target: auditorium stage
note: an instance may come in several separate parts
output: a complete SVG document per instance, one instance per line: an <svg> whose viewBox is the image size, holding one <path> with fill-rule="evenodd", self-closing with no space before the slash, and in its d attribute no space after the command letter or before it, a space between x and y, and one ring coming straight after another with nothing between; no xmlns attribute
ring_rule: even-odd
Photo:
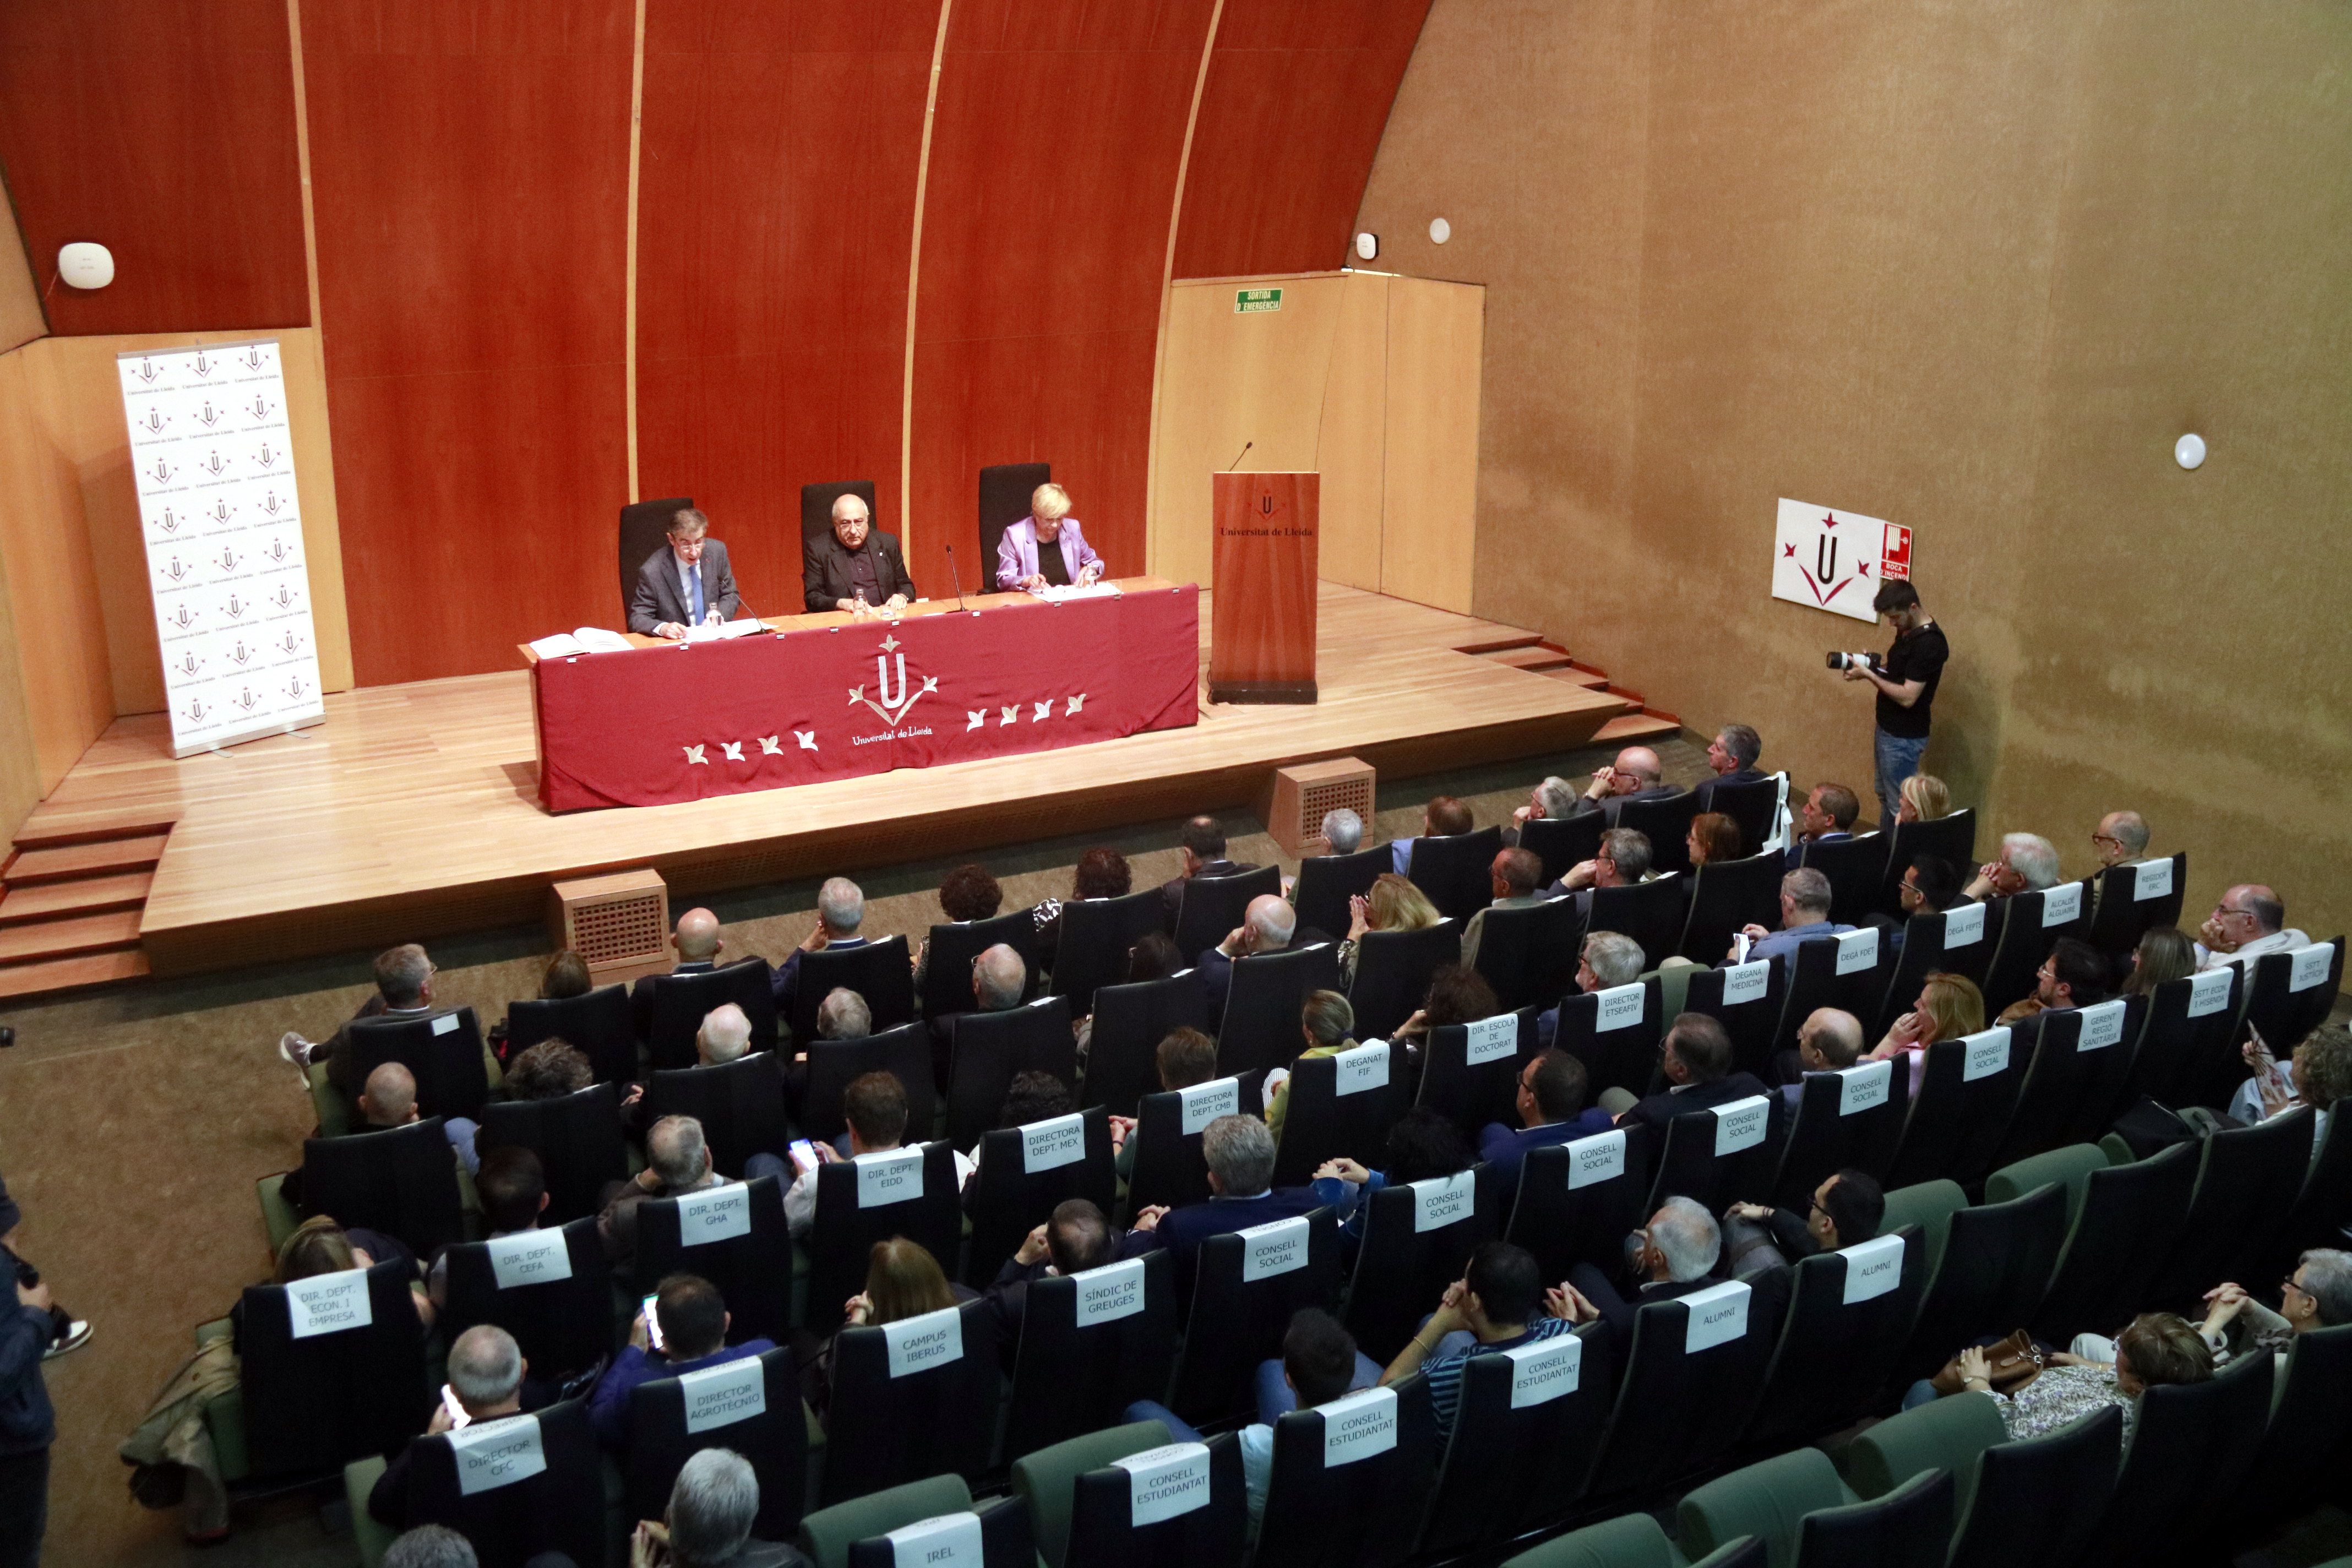
<svg viewBox="0 0 2352 1568"><path fill-rule="evenodd" d="M1532 671L1536 634L1325 582L1318 605L1319 704L1305 707L1202 706L1200 724L1073 747L667 805L549 816L538 803L530 678L520 670L351 691L326 699L327 721L304 731L173 761L162 713L114 722L24 826L20 845L170 822L138 921L138 940L155 973L190 973L528 922L542 918L551 880L650 864L678 896L881 865L1131 823L1249 803L1276 765L1351 753L1396 776L1569 749L1629 728L1671 728L1627 716L1634 705L1573 670ZM1211 618L1203 595L1203 662Z"/></svg>

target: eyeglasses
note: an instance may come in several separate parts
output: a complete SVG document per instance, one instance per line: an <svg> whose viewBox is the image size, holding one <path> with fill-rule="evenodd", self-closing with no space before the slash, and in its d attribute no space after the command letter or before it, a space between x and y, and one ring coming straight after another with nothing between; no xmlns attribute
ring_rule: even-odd
<svg viewBox="0 0 2352 1568"><path fill-rule="evenodd" d="M2216 905L2213 912L2217 916L2252 916L2252 910L2233 908L2223 902Z"/></svg>
<svg viewBox="0 0 2352 1568"><path fill-rule="evenodd" d="M2124 847L2122 841L2111 836L2096 833L2091 835L2091 841L2095 845L2107 845L2119 848Z"/></svg>
<svg viewBox="0 0 2352 1568"><path fill-rule="evenodd" d="M2300 1285L2292 1274L2283 1281L2282 1291L2290 1290L2307 1297L2312 1294Z"/></svg>

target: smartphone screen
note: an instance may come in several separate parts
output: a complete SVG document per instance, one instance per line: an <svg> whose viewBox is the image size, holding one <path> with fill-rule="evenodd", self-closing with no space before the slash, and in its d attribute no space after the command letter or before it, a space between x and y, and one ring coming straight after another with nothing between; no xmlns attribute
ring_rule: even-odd
<svg viewBox="0 0 2352 1568"><path fill-rule="evenodd" d="M1734 939L1735 955L1735 963L1746 963L1751 944L1751 939L1743 933L1736 935Z"/></svg>
<svg viewBox="0 0 2352 1568"><path fill-rule="evenodd" d="M649 1295L643 1299L641 1310L647 1331L647 1339L652 1349L658 1351L665 1349L656 1310L657 1295Z"/></svg>
<svg viewBox="0 0 2352 1568"><path fill-rule="evenodd" d="M795 1140L788 1144L787 1154L796 1170L803 1175L815 1170L819 1163L819 1159L811 1142L807 1140Z"/></svg>
<svg viewBox="0 0 2352 1568"><path fill-rule="evenodd" d="M461 1429L470 1423L471 1417L462 1405L451 1386L445 1384L441 1393L442 1402L450 1417L451 1429Z"/></svg>

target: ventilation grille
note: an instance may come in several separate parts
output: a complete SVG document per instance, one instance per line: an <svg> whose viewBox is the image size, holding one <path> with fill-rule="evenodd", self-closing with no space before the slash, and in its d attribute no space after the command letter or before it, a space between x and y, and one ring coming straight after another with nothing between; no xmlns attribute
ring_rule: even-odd
<svg viewBox="0 0 2352 1568"><path fill-rule="evenodd" d="M1320 833L1321 819L1331 810L1345 808L1356 812L1370 835L1374 819L1375 770L1357 758L1348 757L1276 769L1263 811L1269 833L1287 854L1303 858L1328 853Z"/></svg>
<svg viewBox="0 0 2352 1568"><path fill-rule="evenodd" d="M558 940L581 956L593 973L616 966L646 964L666 961L667 931L667 888L659 876L651 869L555 885L553 890Z"/></svg>

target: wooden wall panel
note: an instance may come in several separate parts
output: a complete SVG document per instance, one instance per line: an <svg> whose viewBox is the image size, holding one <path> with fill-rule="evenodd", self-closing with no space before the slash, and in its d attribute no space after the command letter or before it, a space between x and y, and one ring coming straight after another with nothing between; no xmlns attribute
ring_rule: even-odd
<svg viewBox="0 0 2352 1568"><path fill-rule="evenodd" d="M648 0L638 231L638 456L641 495L692 494L712 517L751 608L764 615L799 610L798 489L804 483L871 478L885 527L897 527L908 255L923 112L940 0Z"/></svg>
<svg viewBox="0 0 2352 1568"><path fill-rule="evenodd" d="M1391 105L1426 16L1431 0L1226 0L1195 129L1177 242L1174 276L1183 278L1328 268L1345 261L1358 208Z"/></svg>
<svg viewBox="0 0 2352 1568"><path fill-rule="evenodd" d="M51 329L65 334L303 326L309 311L285 0L184 0L167 5L128 0L28 0L0 7L0 151L40 285L52 283L57 248L68 240L97 239L114 253L118 277L106 289L82 292L59 284L47 294Z"/></svg>
<svg viewBox="0 0 2352 1568"><path fill-rule="evenodd" d="M1387 340L1380 592L1466 615L1473 596L1484 289L1475 286L1399 277L1387 289Z"/></svg>
<svg viewBox="0 0 2352 1568"><path fill-rule="evenodd" d="M47 331L29 259L15 218L5 201L0 201L0 353L40 336Z"/></svg>
<svg viewBox="0 0 2352 1568"><path fill-rule="evenodd" d="M953 10L932 135L920 268L910 431L913 466L910 568L924 593L950 592L943 544L952 542L968 586L979 568L975 505L978 468L997 462L1048 460L1114 574L1143 562L1152 381L1167 225L1212 0L1166 0L1107 7L1075 0L1015 5L1010 0L959 0Z"/></svg>
<svg viewBox="0 0 2352 1568"><path fill-rule="evenodd" d="M46 795L115 716L110 680L106 626L83 519L81 495L74 462L44 430L42 385L32 356L48 339L0 355L0 552L14 622L26 723L38 790ZM21 753L16 766L0 769L0 779L21 769Z"/></svg>
<svg viewBox="0 0 2352 1568"><path fill-rule="evenodd" d="M625 496L624 285L633 7L627 0L581 0L561 6L501 7L458 0L349 0L304 12L305 60L329 396L351 599L353 657L361 683L376 684L504 668L520 639L617 616L614 527Z"/></svg>

